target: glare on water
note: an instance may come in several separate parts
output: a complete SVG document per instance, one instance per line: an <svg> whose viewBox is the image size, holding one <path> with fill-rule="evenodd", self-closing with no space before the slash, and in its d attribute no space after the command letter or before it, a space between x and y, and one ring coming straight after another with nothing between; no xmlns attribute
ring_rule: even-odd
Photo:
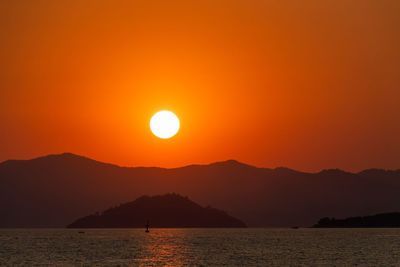
<svg viewBox="0 0 400 267"><path fill-rule="evenodd" d="M276 266L300 265L307 266L341 266L345 265L374 266L398 266L400 262L400 229L250 229L151 229L150 233L145 233L143 229L87 229L83 230L69 229L0 229L0 266L15 265L34 265L38 264L53 265L96 265L115 266L138 265L148 266L165 265L204 265L257 266L261 265Z"/></svg>

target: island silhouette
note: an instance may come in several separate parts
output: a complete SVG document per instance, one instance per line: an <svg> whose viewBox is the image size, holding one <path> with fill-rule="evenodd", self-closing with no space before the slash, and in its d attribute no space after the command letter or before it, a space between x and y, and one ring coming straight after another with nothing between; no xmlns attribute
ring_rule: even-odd
<svg viewBox="0 0 400 267"><path fill-rule="evenodd" d="M169 194L152 196L144 196L140 197L134 201L122 204L116 207L108 209L103 212L94 214L80 218L67 226L69 228L143 228L150 223L151 227L156 228L193 228L200 227L204 228L233 227L246 227L246 224L222 211L211 207L202 207L188 198L173 193Z"/></svg>
<svg viewBox="0 0 400 267"><path fill-rule="evenodd" d="M311 173L301 172L283 167L274 169L254 167L234 160L230 160L203 165L193 165L170 169L154 167L122 167L97 161L69 153L38 157L31 160L10 160L0 163L0 227L64 227L76 219L110 207L131 201L143 195L157 195L173 192L186 196L203 206L209 205L220 208L229 214L244 221L249 227L271 227L310 226L323 217L345 218L359 214L373 214L400 211L400 170L391 170L371 169L356 173L352 173L334 169Z"/></svg>
<svg viewBox="0 0 400 267"><path fill-rule="evenodd" d="M394 212L390 213L383 213L370 216L351 217L343 219L338 219L326 217L319 220L318 223L313 226L315 228L396 228L400 227L400 212Z"/></svg>

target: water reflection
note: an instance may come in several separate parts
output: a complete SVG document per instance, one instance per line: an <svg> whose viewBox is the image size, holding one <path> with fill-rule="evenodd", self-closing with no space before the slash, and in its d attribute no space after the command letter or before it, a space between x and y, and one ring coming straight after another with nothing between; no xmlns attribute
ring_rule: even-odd
<svg viewBox="0 0 400 267"><path fill-rule="evenodd" d="M137 260L137 263L148 266L178 266L188 264L194 259L189 255L193 255L192 247L188 241L188 232L183 229L152 229L150 233L146 233L144 237L144 242L140 256Z"/></svg>
<svg viewBox="0 0 400 267"><path fill-rule="evenodd" d="M0 266L30 266L34 265L51 266L163 266L201 265L206 266L350 266L354 265L371 266L399 266L400 258L400 229L248 229L151 229L149 233L145 233L143 229L85 229L85 234L79 234L79 230L65 229L0 229Z"/></svg>

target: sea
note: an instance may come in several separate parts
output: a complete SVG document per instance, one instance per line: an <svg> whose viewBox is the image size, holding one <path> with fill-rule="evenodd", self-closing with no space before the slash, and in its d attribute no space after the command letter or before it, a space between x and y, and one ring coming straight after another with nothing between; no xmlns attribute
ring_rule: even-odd
<svg viewBox="0 0 400 267"><path fill-rule="evenodd" d="M244 228L242 229L150 229L150 233L145 233L144 229L0 229L0 266L400 266L400 229L314 229L310 228L288 229L262 228Z"/></svg>

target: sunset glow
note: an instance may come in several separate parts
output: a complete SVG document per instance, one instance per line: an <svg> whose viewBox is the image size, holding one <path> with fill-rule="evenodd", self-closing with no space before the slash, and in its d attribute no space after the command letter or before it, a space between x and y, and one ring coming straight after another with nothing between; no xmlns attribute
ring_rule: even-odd
<svg viewBox="0 0 400 267"><path fill-rule="evenodd" d="M83 0L2 0L0 4L0 199L0 266L111 266L307 266L400 265L400 253L400 211L400 0L200 0Z"/></svg>
<svg viewBox="0 0 400 267"><path fill-rule="evenodd" d="M151 118L150 123L150 127L153 134L160 138L165 139L171 138L172 137L178 132L179 128L180 125L179 120L175 114L169 111L162 111L158 112Z"/></svg>
<svg viewBox="0 0 400 267"><path fill-rule="evenodd" d="M0 162L11 158L26 159L51 153L71 152L124 166L148 166L177 167L195 163L202 164L233 158L257 166L267 167L286 166L303 171L316 171L326 168L338 168L357 171L367 168L398 168L400 148L400 89L400 37L400 1L238 1L126 1L46 1L1 1L0 6L0 22L4 37L0 43L0 122ZM149 129L149 118L162 109L175 111L181 123L179 133L167 142L152 135Z"/></svg>

